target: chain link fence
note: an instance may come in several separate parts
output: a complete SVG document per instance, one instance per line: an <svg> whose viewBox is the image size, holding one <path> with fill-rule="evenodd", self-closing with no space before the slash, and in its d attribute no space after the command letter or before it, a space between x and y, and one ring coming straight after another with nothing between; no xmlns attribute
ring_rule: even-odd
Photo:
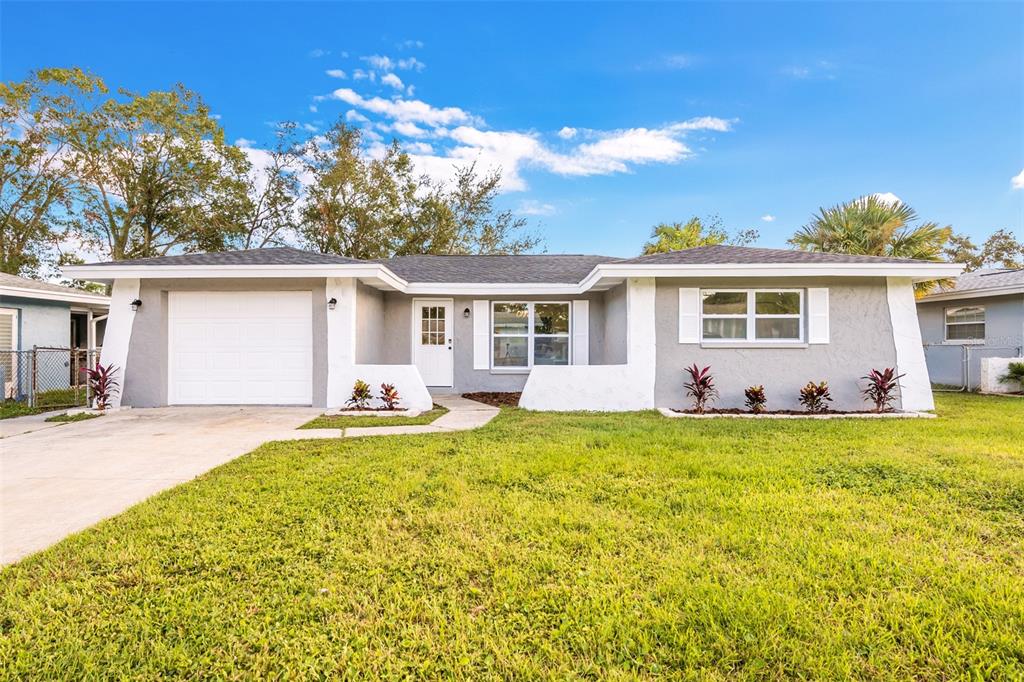
<svg viewBox="0 0 1024 682"><path fill-rule="evenodd" d="M88 405L90 401L88 390L86 370L95 366L99 358L99 349L93 350L66 348L35 347L31 350L19 351L0 351L0 385L3 391L3 400L23 403L33 409L53 409Z"/></svg>
<svg viewBox="0 0 1024 682"><path fill-rule="evenodd" d="M924 343L926 361L934 391L964 392L977 389L981 383L981 358L1015 358L1024 356L1024 347L1020 339L1012 337L988 339L982 344Z"/></svg>

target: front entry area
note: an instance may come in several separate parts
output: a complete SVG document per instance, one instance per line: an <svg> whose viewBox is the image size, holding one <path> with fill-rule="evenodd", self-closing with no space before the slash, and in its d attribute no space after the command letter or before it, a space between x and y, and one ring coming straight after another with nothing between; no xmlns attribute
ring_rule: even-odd
<svg viewBox="0 0 1024 682"><path fill-rule="evenodd" d="M312 405L312 293L308 291L208 292L172 292L168 293L168 403L172 405Z"/></svg>
<svg viewBox="0 0 1024 682"><path fill-rule="evenodd" d="M414 299L412 321L413 359L427 387L453 387L454 356L453 349L454 321L453 317L454 305L452 299Z"/></svg>

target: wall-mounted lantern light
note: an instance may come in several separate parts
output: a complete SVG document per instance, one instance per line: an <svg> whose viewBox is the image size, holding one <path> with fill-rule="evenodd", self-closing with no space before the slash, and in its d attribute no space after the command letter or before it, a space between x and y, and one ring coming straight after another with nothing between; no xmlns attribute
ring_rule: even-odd
<svg viewBox="0 0 1024 682"><path fill-rule="evenodd" d="M132 300L130 304L133 312L138 311L142 304L141 300L137 298L137 299Z"/></svg>
<svg viewBox="0 0 1024 682"><path fill-rule="evenodd" d="M463 312L463 317L468 319L471 315L470 307L466 307Z"/></svg>
<svg viewBox="0 0 1024 682"><path fill-rule="evenodd" d="M335 310L337 305L337 299L332 297L332 298L327 301L329 310Z"/></svg>

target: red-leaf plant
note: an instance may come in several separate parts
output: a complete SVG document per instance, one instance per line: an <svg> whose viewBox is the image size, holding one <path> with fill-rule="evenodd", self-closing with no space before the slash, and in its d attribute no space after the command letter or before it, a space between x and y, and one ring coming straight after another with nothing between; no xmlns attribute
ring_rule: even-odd
<svg viewBox="0 0 1024 682"><path fill-rule="evenodd" d="M112 364L103 367L98 361L95 368L86 369L88 389L92 396L95 408L101 411L109 408L111 398L119 392L119 382L113 377L120 370Z"/></svg>
<svg viewBox="0 0 1024 682"><path fill-rule="evenodd" d="M369 402L372 397L371 386L361 379L357 379L354 384L351 396L346 402L346 405L361 410L367 409Z"/></svg>
<svg viewBox="0 0 1024 682"><path fill-rule="evenodd" d="M708 404L718 398L718 392L710 372L710 366L700 369L695 363L692 367L685 368L685 372L690 375L690 381L683 384L687 394L693 398L693 408L696 413L703 414Z"/></svg>
<svg viewBox="0 0 1024 682"><path fill-rule="evenodd" d="M381 385L380 399L383 403L386 410L393 410L397 409L398 404L401 398L396 388L393 384L383 383Z"/></svg>
<svg viewBox="0 0 1024 682"><path fill-rule="evenodd" d="M764 412L766 408L766 393L763 385L749 386L744 391L746 405L753 414L759 414Z"/></svg>
<svg viewBox="0 0 1024 682"><path fill-rule="evenodd" d="M869 385L861 392L865 399L874 403L876 413L892 411L891 403L896 399L895 391L899 386L899 380L906 374L895 375L895 368L887 368L882 371L871 369L868 375L861 378L867 381Z"/></svg>
<svg viewBox="0 0 1024 682"><path fill-rule="evenodd" d="M826 381L817 384L810 382L800 390L800 402L809 413L823 413L828 411L828 407L825 402L832 402L830 391Z"/></svg>

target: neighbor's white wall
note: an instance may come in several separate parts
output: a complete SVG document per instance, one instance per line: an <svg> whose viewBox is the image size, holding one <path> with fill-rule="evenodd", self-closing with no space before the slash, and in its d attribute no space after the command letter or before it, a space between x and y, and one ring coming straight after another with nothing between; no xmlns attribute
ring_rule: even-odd
<svg viewBox="0 0 1024 682"><path fill-rule="evenodd" d="M887 297L896 355L896 367L898 372L905 375L900 381L901 408L906 411L934 410L934 403L917 314L917 306L911 279L890 277L887 281Z"/></svg>
<svg viewBox="0 0 1024 682"><path fill-rule="evenodd" d="M1004 383L999 381L999 378L1007 374L1010 363L1017 363L1024 362L1024 357L1015 358L980 358L980 377L979 390L984 393L1013 393L1023 391L1024 387L1017 382Z"/></svg>

